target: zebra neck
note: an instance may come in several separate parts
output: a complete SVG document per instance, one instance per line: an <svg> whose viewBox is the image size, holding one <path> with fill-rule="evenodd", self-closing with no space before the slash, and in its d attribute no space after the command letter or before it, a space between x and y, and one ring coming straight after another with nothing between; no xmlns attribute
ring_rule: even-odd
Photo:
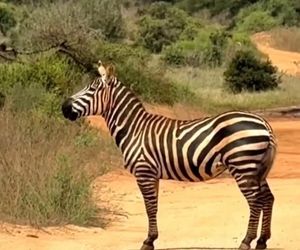
<svg viewBox="0 0 300 250"><path fill-rule="evenodd" d="M122 145L125 140L130 140L133 135L139 132L141 128L137 122L139 118L148 115L148 114L140 100L133 94L131 90L119 82L117 82L111 89L109 96L108 110L104 116L104 118L109 129L110 133L115 140L116 144L120 147L123 152Z"/></svg>

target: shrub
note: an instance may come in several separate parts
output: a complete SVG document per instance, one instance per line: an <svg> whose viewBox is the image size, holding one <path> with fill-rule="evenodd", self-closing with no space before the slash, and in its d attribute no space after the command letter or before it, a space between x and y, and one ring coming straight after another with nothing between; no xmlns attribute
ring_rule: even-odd
<svg viewBox="0 0 300 250"><path fill-rule="evenodd" d="M66 41L74 47L77 47L86 52L93 41L102 39L113 40L124 37L124 25L118 0L105 0L101 1L93 0L89 1L81 0L79 1L72 1L48 3L40 6L28 9L27 18L21 23L16 36L19 46L26 47L42 48L52 46Z"/></svg>
<svg viewBox="0 0 300 250"><path fill-rule="evenodd" d="M15 114L26 113L27 111L31 111L36 113L36 115L48 117L55 117L62 120L61 111L61 98L56 93L52 91L48 91L40 84L32 84L29 86L23 86L19 83L16 83L12 88L8 90L6 96L10 101L10 112Z"/></svg>
<svg viewBox="0 0 300 250"><path fill-rule="evenodd" d="M78 69L78 68L69 63L66 59L51 55L45 55L43 56L38 56L24 64L17 63L5 64L0 64L0 92L5 97L9 97L11 101L11 109L15 112L25 112L28 110L35 110L37 113L49 116L61 117L60 104L62 96L66 96L73 92L74 88L79 85L83 76Z"/></svg>
<svg viewBox="0 0 300 250"><path fill-rule="evenodd" d="M277 25L278 25L278 21L273 17L271 15L268 11L256 10L258 11L251 12L248 16L244 17L238 17L237 26L238 31L249 32L258 32L266 30L269 30Z"/></svg>
<svg viewBox="0 0 300 250"><path fill-rule="evenodd" d="M189 13L193 13L198 11L204 8L208 7L209 4L208 1L188 0L181 0L180 2L179 0L177 6L183 9Z"/></svg>
<svg viewBox="0 0 300 250"><path fill-rule="evenodd" d="M193 19L194 18L189 18L188 21L180 35L180 40L194 40L197 36L198 34L204 26L197 20Z"/></svg>
<svg viewBox="0 0 300 250"><path fill-rule="evenodd" d="M203 29L198 32L196 37L192 40L187 40L179 41L165 48L163 52L163 60L169 64L174 65L187 65L197 67L204 65L212 67L219 66L223 63L226 48L228 40L228 35L224 31L212 29Z"/></svg>
<svg viewBox="0 0 300 250"><path fill-rule="evenodd" d="M270 15L276 18L280 24L292 26L297 24L298 22L297 17L297 13L293 5L290 1L284 0L269 0L264 2L263 6L265 10L269 11Z"/></svg>
<svg viewBox="0 0 300 250"><path fill-rule="evenodd" d="M121 6L122 0L104 0L100 1L96 0L82 0L78 4L77 8L82 8L82 10L85 14L85 18L88 19L88 23L89 27L97 31L98 30L109 40L114 40L118 39L123 38L125 34L124 23L122 16L121 10ZM74 1L75 4L78 1Z"/></svg>
<svg viewBox="0 0 300 250"><path fill-rule="evenodd" d="M17 24L17 22L14 15L13 9L8 5L4 3L0 3L0 30L5 36L7 32Z"/></svg>
<svg viewBox="0 0 300 250"><path fill-rule="evenodd" d="M122 82L132 89L137 95L141 96L145 101L152 102L163 103L171 105L183 99L179 99L182 89L175 85L168 78L164 77L164 73L162 69L146 69L141 65L135 65L133 68L131 63L127 63L121 64L116 63L117 73ZM189 89L185 91L191 95L193 94Z"/></svg>
<svg viewBox="0 0 300 250"><path fill-rule="evenodd" d="M225 86L235 93L239 93L243 91L251 91L249 92L258 91L264 91L277 88L281 80L277 75L277 68L273 66L269 60L265 61L261 61L256 58L252 52L248 51L238 51L236 55L233 59L229 65L228 69L224 72L225 82Z"/></svg>
<svg viewBox="0 0 300 250"><path fill-rule="evenodd" d="M178 44L177 43L173 45L166 47L166 48L163 52L163 60L170 65L174 65L178 66L186 64L186 58L184 54L183 48Z"/></svg>
<svg viewBox="0 0 300 250"><path fill-rule="evenodd" d="M140 26L139 33L139 43L152 52L156 53L160 52L165 45L169 45L172 41L171 37L166 28L166 21L156 20L148 16L145 16L140 20L139 25Z"/></svg>
<svg viewBox="0 0 300 250"><path fill-rule="evenodd" d="M239 11L245 7L254 3L258 2L260 0L242 0L238 1L234 0L222 1L202 0L203 1L193 0L180 0L179 2L179 6L188 11L191 13L193 13L203 9L207 9L209 10L211 15L213 16L218 15L222 13L226 13L226 15L230 18L234 17Z"/></svg>
<svg viewBox="0 0 300 250"><path fill-rule="evenodd" d="M223 56L225 48L226 48L228 35L226 32L217 30L219 31L213 32L211 33L209 37L209 39L212 45L210 51L207 52L207 55L205 61L206 61L208 65L215 67L217 66L221 66L223 60Z"/></svg>
<svg viewBox="0 0 300 250"><path fill-rule="evenodd" d="M131 46L127 45L108 43L103 43L98 45L94 52L98 59L100 58L106 62L111 62L115 64L117 75L122 82L128 86L138 95L142 97L145 101L161 103L173 104L179 101L180 89L164 76L164 71L162 68L150 67L148 63L151 59L150 55L140 48L135 48Z"/></svg>
<svg viewBox="0 0 300 250"><path fill-rule="evenodd" d="M149 59L150 61L150 54L144 49L139 47L135 47L128 45L116 43L109 43L105 42L103 43L99 43L95 44L94 49L95 59L100 57L103 61L107 62L108 61L114 61L120 63L124 63L130 61L134 62L135 61L137 65L141 64L145 65L145 64Z"/></svg>
<svg viewBox="0 0 300 250"><path fill-rule="evenodd" d="M187 25L189 21L187 13L179 9L174 7L170 7L169 4L163 2L159 2L151 5L149 9L145 11L146 15L141 18L139 22L139 43L152 52L157 53L161 51L164 46L168 45L177 40Z"/></svg>
<svg viewBox="0 0 300 250"><path fill-rule="evenodd" d="M167 18L168 12L171 4L161 1L159 2L158 2L151 4L148 10L146 10L146 13L150 15L152 17L158 19L163 19Z"/></svg>
<svg viewBox="0 0 300 250"><path fill-rule="evenodd" d="M80 81L82 74L77 67L73 66L69 63L67 59L61 58L57 56L51 55L44 55L40 56L36 56L29 61L23 64L18 63L6 64L0 64L0 90L5 94L9 94L13 86L17 84L21 90L25 87L30 85L35 86L42 86L48 91L52 91L60 95L70 93L73 89Z"/></svg>

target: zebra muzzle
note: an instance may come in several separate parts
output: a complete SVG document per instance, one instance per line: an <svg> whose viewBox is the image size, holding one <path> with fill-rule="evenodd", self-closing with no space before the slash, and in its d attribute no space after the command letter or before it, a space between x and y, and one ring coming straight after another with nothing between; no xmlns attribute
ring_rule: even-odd
<svg viewBox="0 0 300 250"><path fill-rule="evenodd" d="M62 104L62 112L65 118L70 119L68 120L75 121L77 119L78 115L78 113L74 112L72 106L72 100L73 99L69 98Z"/></svg>

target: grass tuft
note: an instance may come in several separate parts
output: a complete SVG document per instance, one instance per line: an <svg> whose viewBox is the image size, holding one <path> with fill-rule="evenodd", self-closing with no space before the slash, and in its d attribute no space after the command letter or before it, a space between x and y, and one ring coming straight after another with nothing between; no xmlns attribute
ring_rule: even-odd
<svg viewBox="0 0 300 250"><path fill-rule="evenodd" d="M283 50L296 52L300 52L300 28L298 27L292 27L288 28L284 27L279 27L281 28L276 28L269 32L271 36L271 44L276 48Z"/></svg>

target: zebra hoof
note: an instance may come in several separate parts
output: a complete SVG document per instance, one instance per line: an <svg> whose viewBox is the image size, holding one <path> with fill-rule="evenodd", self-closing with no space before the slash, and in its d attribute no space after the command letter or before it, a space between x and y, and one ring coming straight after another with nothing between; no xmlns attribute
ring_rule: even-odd
<svg viewBox="0 0 300 250"><path fill-rule="evenodd" d="M262 236L261 238L257 240L257 244L255 249L266 249L267 247L266 241L268 241L264 238Z"/></svg>
<svg viewBox="0 0 300 250"><path fill-rule="evenodd" d="M258 242L255 249L266 249L267 247L266 243L260 243Z"/></svg>
<svg viewBox="0 0 300 250"><path fill-rule="evenodd" d="M154 246L150 246L150 245L143 244L143 245L140 250L154 250Z"/></svg>
<svg viewBox="0 0 300 250"><path fill-rule="evenodd" d="M241 250L249 250L251 248L250 245L248 245L242 242L239 248Z"/></svg>

